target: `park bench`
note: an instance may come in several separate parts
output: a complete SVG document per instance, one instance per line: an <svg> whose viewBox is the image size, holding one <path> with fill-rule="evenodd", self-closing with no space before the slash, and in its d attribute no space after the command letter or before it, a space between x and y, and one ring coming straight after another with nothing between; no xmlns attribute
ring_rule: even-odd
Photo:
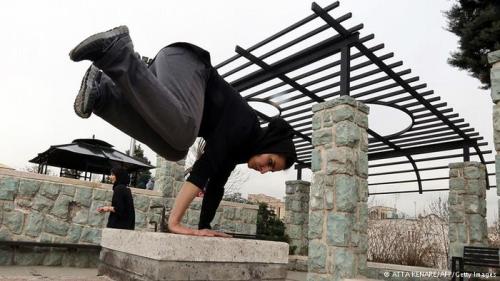
<svg viewBox="0 0 500 281"><path fill-rule="evenodd" d="M452 274L452 281L456 281L456 277L458 277L460 281L464 281L463 273L471 273L465 270L465 266L472 266L480 268L500 268L500 249L496 248L482 247L464 246L464 252L463 257L452 257L452 262L451 266Z"/></svg>

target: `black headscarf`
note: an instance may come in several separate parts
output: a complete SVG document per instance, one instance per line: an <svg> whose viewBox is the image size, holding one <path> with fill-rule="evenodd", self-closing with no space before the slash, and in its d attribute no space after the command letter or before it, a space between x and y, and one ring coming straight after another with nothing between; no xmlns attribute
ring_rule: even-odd
<svg viewBox="0 0 500 281"><path fill-rule="evenodd" d="M270 153L283 155L285 158L285 168L288 169L295 162L297 157L293 140L294 133L293 129L286 121L279 117L275 117L269 122L268 127L264 129L263 134L259 138L256 144L253 155L258 154Z"/></svg>
<svg viewBox="0 0 500 281"><path fill-rule="evenodd" d="M120 167L115 167L111 169L111 172L114 176L115 174L115 179L116 179L113 185L113 188L118 185L123 185L127 186L128 185L130 181L130 177L127 171L124 169Z"/></svg>

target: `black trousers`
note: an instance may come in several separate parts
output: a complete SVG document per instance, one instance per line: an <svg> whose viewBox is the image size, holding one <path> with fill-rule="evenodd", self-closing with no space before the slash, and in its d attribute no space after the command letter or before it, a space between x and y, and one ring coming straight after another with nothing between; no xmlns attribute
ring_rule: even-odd
<svg viewBox="0 0 500 281"><path fill-rule="evenodd" d="M150 66L146 65L135 52L129 36L118 40L102 59L93 63L104 72L98 87L99 98L94 109L95 114L130 136L145 144L158 154L168 160L177 161L185 157L189 148L194 142L197 137L203 113L205 90L210 70L195 54L185 48L177 47L165 47L158 53Z"/></svg>

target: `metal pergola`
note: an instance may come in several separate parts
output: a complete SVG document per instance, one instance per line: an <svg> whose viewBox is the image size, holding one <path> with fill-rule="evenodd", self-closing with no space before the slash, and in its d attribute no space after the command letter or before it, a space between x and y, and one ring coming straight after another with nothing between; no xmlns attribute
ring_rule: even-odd
<svg viewBox="0 0 500 281"><path fill-rule="evenodd" d="M472 157L485 164L493 164L484 157L492 151L482 149L487 144L479 134L445 103L414 76L410 76L411 69L401 69L403 63L399 61L391 62L394 53L384 53L384 44L373 44L374 34L362 35L363 24L349 24L351 12L337 17L332 16L340 2L336 2L324 8L312 3L313 14L248 48L236 47L237 54L215 66L220 74L248 101L267 103L277 108L281 115L294 129L296 133L294 140L298 152L297 177L301 178L303 168L309 168L311 160L312 105L333 99L347 94L368 105L374 104L394 108L406 114L411 120L411 124L399 132L384 136L368 128L369 140L368 154L371 179L380 178L384 180L369 184L372 191L375 187L410 184L410 189L393 189L382 192L370 192L370 194L385 194L449 190L446 188L424 188L423 183L448 179L448 165L440 160L470 161ZM271 117L261 110L255 108L264 125ZM446 175L423 177L422 173L440 171Z"/></svg>

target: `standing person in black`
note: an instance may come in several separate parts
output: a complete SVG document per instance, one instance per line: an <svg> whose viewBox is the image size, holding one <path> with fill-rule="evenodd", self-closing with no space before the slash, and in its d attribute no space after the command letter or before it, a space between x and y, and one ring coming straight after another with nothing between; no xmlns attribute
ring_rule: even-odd
<svg viewBox="0 0 500 281"><path fill-rule="evenodd" d="M113 228L134 230L135 226L135 214L133 198L130 189L128 186L130 179L129 174L122 168L112 168L110 177L113 184L113 193L111 206L104 206L97 209L98 212L110 212L107 225L108 228Z"/></svg>
<svg viewBox="0 0 500 281"><path fill-rule="evenodd" d="M189 43L174 43L160 50L151 64L147 65L134 50L127 26L121 26L111 30L93 35L84 40L70 52L70 58L74 61L89 60L93 62L84 77L74 104L75 114L86 119L93 113L132 137L144 143L167 160L177 161L185 157L196 137L202 137L206 142L205 152L195 163L189 177L183 185L176 199L168 221L169 230L174 233L204 236L228 236L223 233L211 230L210 224L223 197L225 184L236 164L247 163L248 167L263 173L287 169L297 160L293 140L294 132L289 124L281 118L272 119L266 128L261 128L256 114L239 93L224 80L211 65L209 52ZM200 190L205 190L198 230L188 228L180 223L185 212Z"/></svg>

